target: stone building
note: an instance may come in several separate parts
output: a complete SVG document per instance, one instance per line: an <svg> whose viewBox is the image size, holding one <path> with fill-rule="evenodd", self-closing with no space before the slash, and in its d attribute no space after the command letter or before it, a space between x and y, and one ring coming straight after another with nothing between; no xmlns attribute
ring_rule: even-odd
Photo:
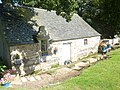
<svg viewBox="0 0 120 90"><path fill-rule="evenodd" d="M5 18L2 14L5 14L1 11L1 16L0 19L2 23L4 23L3 27L5 28L0 30L5 32L0 35L4 35L4 37L6 44L7 50L4 50L0 53L1 56L4 61L3 53L2 55L1 53L6 52L10 53L6 56L10 58L9 62L10 60L12 66L18 65L18 67L22 63L24 63L24 67L30 66L34 66L36 64L43 62L56 62L56 61L61 65L67 64L67 63L75 61L79 58L81 58L90 54L93 53L97 52L99 44L100 38L100 34L97 32L79 16L76 14L74 14L70 22L66 22L66 20L60 16L56 15L55 11L50 12L43 9L39 9L35 8L31 9L36 13L31 19L26 22L24 20L16 19L13 17L11 18L8 14L7 17L9 18ZM0 46L4 48L1 44L0 42ZM4 41L0 39L2 43ZM0 37L0 38L4 38L2 37Z"/></svg>

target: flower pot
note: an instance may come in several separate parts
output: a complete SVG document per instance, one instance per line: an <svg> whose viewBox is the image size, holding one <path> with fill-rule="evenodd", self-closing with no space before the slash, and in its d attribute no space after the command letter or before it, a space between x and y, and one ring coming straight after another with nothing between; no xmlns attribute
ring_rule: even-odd
<svg viewBox="0 0 120 90"><path fill-rule="evenodd" d="M10 82L8 82L4 84L1 84L1 86L8 87L10 86Z"/></svg>

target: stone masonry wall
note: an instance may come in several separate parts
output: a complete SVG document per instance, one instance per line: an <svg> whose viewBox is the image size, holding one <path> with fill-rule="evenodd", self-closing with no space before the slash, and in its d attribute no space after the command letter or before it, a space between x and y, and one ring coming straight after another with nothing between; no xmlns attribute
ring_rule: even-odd
<svg viewBox="0 0 120 90"><path fill-rule="evenodd" d="M40 54L39 53L40 47L38 43L34 44L29 44L23 45L11 46L10 48L11 60L13 68L16 68L18 71L18 73L22 74L22 75L30 73L34 71L34 65L38 64L39 62ZM17 53L19 56L16 56Z"/></svg>

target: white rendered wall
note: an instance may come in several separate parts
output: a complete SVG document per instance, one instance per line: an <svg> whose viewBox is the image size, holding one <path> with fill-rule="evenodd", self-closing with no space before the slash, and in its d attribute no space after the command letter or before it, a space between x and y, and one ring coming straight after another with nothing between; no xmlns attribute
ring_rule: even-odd
<svg viewBox="0 0 120 90"><path fill-rule="evenodd" d="M69 54L68 50L70 51L70 57L71 60L74 61L75 61L79 58L81 58L90 54L90 53L94 53L98 51L98 48L100 40L100 36L95 36L97 37L93 37L81 39L70 40L64 41L54 42L50 45L52 48L52 52L54 49L55 48L59 49L58 50L56 56L60 58L61 61L64 62L67 56L68 57L67 53L68 54ZM84 39L87 39L88 43L87 45L84 45ZM70 50L69 49L69 46L67 49L66 45L70 46Z"/></svg>

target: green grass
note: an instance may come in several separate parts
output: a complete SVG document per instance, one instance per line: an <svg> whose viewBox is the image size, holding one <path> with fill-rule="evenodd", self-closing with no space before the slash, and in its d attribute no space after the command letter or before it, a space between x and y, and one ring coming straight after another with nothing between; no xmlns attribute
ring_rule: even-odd
<svg viewBox="0 0 120 90"><path fill-rule="evenodd" d="M59 64L55 64L51 66L51 68L55 68L59 67Z"/></svg>
<svg viewBox="0 0 120 90"><path fill-rule="evenodd" d="M82 72L79 76L71 78L72 79L69 79L58 85L41 88L36 89L38 88L34 89L37 90L120 90L120 49L115 49L117 50L112 51L109 55L110 58L107 60L100 61L100 62L90 67ZM22 89L18 88L20 89L13 89L16 90L29 90L27 89ZM4 90L2 89L0 89L0 90Z"/></svg>
<svg viewBox="0 0 120 90"><path fill-rule="evenodd" d="M42 88L39 90L120 90L120 49L118 49L116 50L111 52L110 55L111 58L110 58L107 60L102 61L98 63L83 71L80 76L66 80L66 81L59 85L52 86L50 87Z"/></svg>

